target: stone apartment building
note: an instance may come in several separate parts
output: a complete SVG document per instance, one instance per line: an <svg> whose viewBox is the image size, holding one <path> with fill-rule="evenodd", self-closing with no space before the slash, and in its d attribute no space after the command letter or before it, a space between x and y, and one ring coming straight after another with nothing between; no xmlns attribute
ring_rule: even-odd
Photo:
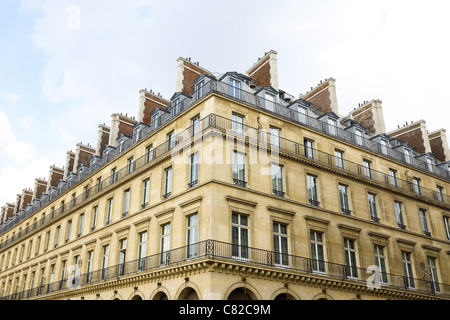
<svg viewBox="0 0 450 320"><path fill-rule="evenodd" d="M170 99L147 89L140 90L137 117L112 113L110 126L99 124L96 145L77 144L75 152L68 151L64 167L50 166L48 179L37 178L34 190L24 189L14 203L7 203L0 212L0 299L150 300L303 299L450 299L450 154L444 128L428 134L424 120L406 124L390 132L386 132L381 100L365 101L347 115L339 114L335 79L329 77L298 98L280 89L277 68L277 52L270 50L245 72L212 73L189 58L177 59L176 91Z"/></svg>

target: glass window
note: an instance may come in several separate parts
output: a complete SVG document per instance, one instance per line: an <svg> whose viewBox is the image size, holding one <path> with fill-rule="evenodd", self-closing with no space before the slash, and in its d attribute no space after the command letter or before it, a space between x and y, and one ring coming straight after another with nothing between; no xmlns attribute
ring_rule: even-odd
<svg viewBox="0 0 450 320"><path fill-rule="evenodd" d="M338 150L335 150L334 154L335 156L335 163L336 167L343 169L344 169L344 161L343 152Z"/></svg>
<svg viewBox="0 0 450 320"><path fill-rule="evenodd" d="M174 146L174 133L173 131L171 132L167 135L167 148L168 150L172 150Z"/></svg>
<svg viewBox="0 0 450 320"><path fill-rule="evenodd" d="M149 202L150 183L150 179L145 179L143 182L143 195L142 208L146 208Z"/></svg>
<svg viewBox="0 0 450 320"><path fill-rule="evenodd" d="M310 204L317 206L319 205L318 197L317 182L317 177L312 175L307 174L307 188L308 200Z"/></svg>
<svg viewBox="0 0 450 320"><path fill-rule="evenodd" d="M180 112L180 98L178 98L173 101L172 114L172 116L174 116Z"/></svg>
<svg viewBox="0 0 450 320"><path fill-rule="evenodd" d="M275 265L287 266L289 265L288 244L287 225L275 222L273 224L273 233L275 257Z"/></svg>
<svg viewBox="0 0 450 320"><path fill-rule="evenodd" d="M134 166L133 157L132 157L128 159L127 162L128 163L127 168L128 174L132 173L134 170Z"/></svg>
<svg viewBox="0 0 450 320"><path fill-rule="evenodd" d="M115 183L117 180L117 169L116 167L112 169L111 172L111 183Z"/></svg>
<svg viewBox="0 0 450 320"><path fill-rule="evenodd" d="M412 150L408 148L404 148L405 160L405 161L407 164L411 164L412 162L413 157Z"/></svg>
<svg viewBox="0 0 450 320"><path fill-rule="evenodd" d="M92 217L92 221L91 230L94 230L96 226L97 220L97 216L98 208L96 205L93 209Z"/></svg>
<svg viewBox="0 0 450 320"><path fill-rule="evenodd" d="M164 190L164 194L163 196L166 200L166 198L170 197L170 196L172 192L172 167L168 167L170 168L165 169L165 177Z"/></svg>
<svg viewBox="0 0 450 320"><path fill-rule="evenodd" d="M422 229L424 233L425 234L429 236L430 234L428 226L427 219L426 210L422 209L419 209L419 212Z"/></svg>
<svg viewBox="0 0 450 320"><path fill-rule="evenodd" d="M272 112L274 112L275 106L275 96L271 94L267 93L265 93L266 107L266 109Z"/></svg>
<svg viewBox="0 0 450 320"><path fill-rule="evenodd" d="M50 231L48 231L46 235L46 238L44 248L44 252L46 252L48 250L50 238Z"/></svg>
<svg viewBox="0 0 450 320"><path fill-rule="evenodd" d="M192 135L194 136L201 132L200 120L200 116L196 116L196 117L192 119Z"/></svg>
<svg viewBox="0 0 450 320"><path fill-rule="evenodd" d="M389 174L390 184L395 187L397 187L398 186L397 181L397 171L392 169L389 169Z"/></svg>
<svg viewBox="0 0 450 320"><path fill-rule="evenodd" d="M72 220L69 220L67 223L67 225L66 240L64 241L68 242L70 239L71 228L72 224Z"/></svg>
<svg viewBox="0 0 450 320"><path fill-rule="evenodd" d="M102 249L102 280L104 280L106 278L107 274L108 263L109 249L109 245L104 245Z"/></svg>
<svg viewBox="0 0 450 320"><path fill-rule="evenodd" d="M113 198L109 198L111 199L108 199L107 210L107 214L105 224L109 224L111 221L112 216L113 202Z"/></svg>
<svg viewBox="0 0 450 320"><path fill-rule="evenodd" d="M355 129L355 131L356 143L360 145L363 145L364 131L363 131L359 129Z"/></svg>
<svg viewBox="0 0 450 320"><path fill-rule="evenodd" d="M403 251L402 252L402 260L404 275L405 284L410 288L415 288L415 285L413 271L411 259L411 253Z"/></svg>
<svg viewBox="0 0 450 320"><path fill-rule="evenodd" d="M147 158L147 162L149 162L153 160L153 145L151 145L147 147L146 152Z"/></svg>
<svg viewBox="0 0 450 320"><path fill-rule="evenodd" d="M233 183L237 185L245 187L246 186L245 167L245 154L234 150L233 155Z"/></svg>
<svg viewBox="0 0 450 320"><path fill-rule="evenodd" d="M365 176L370 178L372 177L371 166L371 161L365 160L363 160L364 174Z"/></svg>
<svg viewBox="0 0 450 320"><path fill-rule="evenodd" d="M313 141L312 141L308 139L304 139L304 148L305 156L309 158L314 159L314 154Z"/></svg>
<svg viewBox="0 0 450 320"><path fill-rule="evenodd" d="M233 258L238 259L249 259L249 254L248 247L249 241L248 235L249 237L248 222L248 216L242 214L232 213L232 254Z"/></svg>
<svg viewBox="0 0 450 320"><path fill-rule="evenodd" d="M388 283L388 278L387 271L385 253L384 255L385 248L381 246L375 245L374 244L375 264L375 265L379 267L381 272L380 277L381 282L384 283Z"/></svg>
<svg viewBox="0 0 450 320"><path fill-rule="evenodd" d="M232 116L232 130L234 133L241 134L241 135L244 134L244 117L240 115L233 113Z"/></svg>
<svg viewBox="0 0 450 320"><path fill-rule="evenodd" d="M436 262L436 258L432 257L427 257L429 270L430 270L430 275L434 292L439 293L441 292L439 282L438 272Z"/></svg>
<svg viewBox="0 0 450 320"><path fill-rule="evenodd" d="M299 121L303 123L306 123L307 121L308 113L308 109L304 107L300 107L298 108L299 114Z"/></svg>
<svg viewBox="0 0 450 320"><path fill-rule="evenodd" d="M124 200L123 217L124 217L128 215L130 207L130 189L128 189L124 191Z"/></svg>
<svg viewBox="0 0 450 320"><path fill-rule="evenodd" d="M444 196L443 187L437 186L437 197L440 202L444 202Z"/></svg>
<svg viewBox="0 0 450 320"><path fill-rule="evenodd" d="M197 241L198 243L198 214L194 214L187 217L187 258L193 258L197 256L198 246Z"/></svg>
<svg viewBox="0 0 450 320"><path fill-rule="evenodd" d="M197 184L198 180L199 169L198 158L198 153L194 153L190 158L190 177L189 186L191 186L191 187L196 184Z"/></svg>
<svg viewBox="0 0 450 320"><path fill-rule="evenodd" d="M444 222L444 227L446 232L447 238L449 241L450 239L450 218L448 216L444 216L443 218Z"/></svg>
<svg viewBox="0 0 450 320"><path fill-rule="evenodd" d="M398 226L402 229L405 229L406 227L404 223L403 213L402 204L401 202L395 201L394 202L395 210L397 222L398 222Z"/></svg>
<svg viewBox="0 0 450 320"><path fill-rule="evenodd" d="M318 232L314 231L310 231L310 239L312 263L312 267L313 271L318 272L325 272L325 265L324 250L323 237L323 233Z"/></svg>
<svg viewBox="0 0 450 320"><path fill-rule="evenodd" d="M284 196L283 177L283 166L276 164L272 163L271 167L272 175L272 188L275 195Z"/></svg>
<svg viewBox="0 0 450 320"><path fill-rule="evenodd" d="M197 100L203 97L204 95L204 85L205 85L204 81L202 81L198 83L195 88L196 92L196 94Z"/></svg>
<svg viewBox="0 0 450 320"><path fill-rule="evenodd" d="M349 202L348 197L348 188L346 185L340 184L339 185L339 193L340 199L341 211L346 214L350 214Z"/></svg>
<svg viewBox="0 0 450 320"><path fill-rule="evenodd" d="M142 270L141 271L145 269L145 260L147 249L147 233L146 231L141 233L138 236L139 240L138 253L138 270Z"/></svg>
<svg viewBox="0 0 450 320"><path fill-rule="evenodd" d="M378 214L377 212L376 195L374 194L368 193L368 200L370 216L373 221L378 222L379 220Z"/></svg>
<svg viewBox="0 0 450 320"><path fill-rule="evenodd" d="M328 123L329 133L332 135L337 135L337 121L334 119L328 118Z"/></svg>
<svg viewBox="0 0 450 320"><path fill-rule="evenodd" d="M230 77L229 84L230 84L229 91L230 96L231 96L238 99L240 98L240 90L241 84L238 80L231 78Z"/></svg>
<svg viewBox="0 0 450 320"><path fill-rule="evenodd" d="M78 237L80 237L82 233L83 229L84 219L84 213L82 213L81 215L80 213L79 222Z"/></svg>
<svg viewBox="0 0 450 320"><path fill-rule="evenodd" d="M434 172L434 159L432 158L427 157L427 165L428 169L430 172Z"/></svg>
<svg viewBox="0 0 450 320"><path fill-rule="evenodd" d="M421 193L420 179L416 178L413 178L414 191L418 194L420 195Z"/></svg>
<svg viewBox="0 0 450 320"><path fill-rule="evenodd" d="M383 154L387 155L388 153L389 142L387 140L381 139L381 150L382 154Z"/></svg>
<svg viewBox="0 0 450 320"><path fill-rule="evenodd" d="M347 277L352 278L358 278L358 273L357 264L356 253L355 244L354 240L349 240L351 239L344 238L344 250L346 267L346 271Z"/></svg>
<svg viewBox="0 0 450 320"><path fill-rule="evenodd" d="M281 145L280 141L280 129L272 127L270 127L270 143L272 147L277 147L278 149Z"/></svg>
<svg viewBox="0 0 450 320"><path fill-rule="evenodd" d="M90 283L92 274L93 264L93 250L92 250L87 253L87 260L86 277L86 283Z"/></svg>
<svg viewBox="0 0 450 320"><path fill-rule="evenodd" d="M168 264L169 262L170 238L170 232L171 227L170 223L168 223L161 226L161 240L160 238L161 244L161 248L160 246L161 252L161 258L160 263L163 264Z"/></svg>
<svg viewBox="0 0 450 320"><path fill-rule="evenodd" d="M119 241L119 266L118 275L120 276L124 275L125 270L126 252L127 243L127 239L123 239Z"/></svg>

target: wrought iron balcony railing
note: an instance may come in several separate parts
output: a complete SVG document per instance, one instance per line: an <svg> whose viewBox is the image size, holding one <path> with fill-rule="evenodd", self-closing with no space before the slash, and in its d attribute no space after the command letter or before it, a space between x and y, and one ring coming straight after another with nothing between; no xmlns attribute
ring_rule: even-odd
<svg viewBox="0 0 450 320"><path fill-rule="evenodd" d="M340 264L272 251L212 240L208 240L196 243L105 268L81 274L77 277L66 277L57 281L19 292L0 297L0 300L19 300L33 298L65 290L75 289L115 280L121 277L126 277L165 268L185 262L190 262L196 259L206 258L211 260L222 259L235 263L251 264L257 266L279 268L284 272L296 272L315 277L324 277L357 283L365 286L370 280L374 279L374 273L359 267ZM430 294L445 298L450 298L450 285L433 281L427 272L422 279L383 272L378 273L379 279L373 283L383 289L403 290L421 294Z"/></svg>

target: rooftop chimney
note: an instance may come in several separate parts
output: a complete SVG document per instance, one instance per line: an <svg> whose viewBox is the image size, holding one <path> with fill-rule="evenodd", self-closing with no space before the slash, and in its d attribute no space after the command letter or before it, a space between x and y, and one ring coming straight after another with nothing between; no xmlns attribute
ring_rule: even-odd
<svg viewBox="0 0 450 320"><path fill-rule="evenodd" d="M279 88L278 80L277 57L277 52L273 50L270 50L251 67L245 72L249 77L253 78L253 83L257 86L270 86L277 90L278 92Z"/></svg>
<svg viewBox="0 0 450 320"><path fill-rule="evenodd" d="M128 136L132 136L133 128L134 123L135 124L136 120L134 120L125 116L124 115L116 113L111 115L111 120L110 133L109 138L108 145L115 147L117 146L117 138L119 135L121 133Z"/></svg>
<svg viewBox="0 0 450 320"><path fill-rule="evenodd" d="M74 166L74 172L78 172L78 169L81 164L89 166L90 164L90 158L94 155L96 150L89 145L85 145L81 143L77 143L76 147Z"/></svg>
<svg viewBox="0 0 450 320"><path fill-rule="evenodd" d="M442 129L435 131L428 134L428 137L430 145L432 152L436 159L443 162L448 161L450 160L450 152L446 135L446 131L445 129Z"/></svg>
<svg viewBox="0 0 450 320"><path fill-rule="evenodd" d="M382 100L373 100L369 102L365 101L365 103L361 105L356 109L349 113L349 117L357 121L367 128L371 133L375 135L387 132L386 131L385 124L382 107Z"/></svg>
<svg viewBox="0 0 450 320"><path fill-rule="evenodd" d="M47 181L47 191L48 191L50 187L56 187L58 186L58 182L60 179L64 179L64 169L62 168L57 167L53 165L51 167L50 165L49 176L49 177Z"/></svg>
<svg viewBox="0 0 450 320"><path fill-rule="evenodd" d="M106 145L108 145L110 133L110 128L104 124L100 124L98 127L98 134L96 150L96 155L102 157L103 155L103 151Z"/></svg>
<svg viewBox="0 0 450 320"><path fill-rule="evenodd" d="M337 98L335 80L334 78L329 78L324 81L308 92L301 96L301 98L310 102L316 106L321 112L325 113L329 112L333 112L338 115L339 115L338 105Z"/></svg>
<svg viewBox="0 0 450 320"><path fill-rule="evenodd" d="M191 62L191 58L185 59L180 56L177 60L177 69L176 88L175 92L182 92L189 95L195 90L193 85L194 81L199 75L203 74L212 75L212 73L204 68L199 66L199 63Z"/></svg>
<svg viewBox="0 0 450 320"><path fill-rule="evenodd" d="M32 198L35 199L40 199L43 192L44 193L45 193L47 189L47 182L45 179L37 178L35 180L35 184L33 193Z"/></svg>
<svg viewBox="0 0 450 320"><path fill-rule="evenodd" d="M167 100L160 95L160 92L156 95L151 91L144 90L140 90L138 117L138 122L143 122L150 125L151 119L151 112L156 108L165 108L170 105L170 100Z"/></svg>
<svg viewBox="0 0 450 320"><path fill-rule="evenodd" d="M386 134L392 138L399 138L410 144L415 150L421 154L425 153L432 152L427 132L426 125L426 121L421 120L404 125L400 130L399 128Z"/></svg>
<svg viewBox="0 0 450 320"><path fill-rule="evenodd" d="M64 175L63 179L66 180L69 172L74 172L75 153L71 151L67 151L66 156L66 164L64 168Z"/></svg>

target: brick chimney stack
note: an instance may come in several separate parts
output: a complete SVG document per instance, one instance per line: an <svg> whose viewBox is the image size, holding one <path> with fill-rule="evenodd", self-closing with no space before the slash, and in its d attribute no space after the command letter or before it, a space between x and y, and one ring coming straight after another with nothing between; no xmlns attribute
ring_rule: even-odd
<svg viewBox="0 0 450 320"><path fill-rule="evenodd" d="M92 147L89 145L85 145L81 143L77 143L76 148L73 172L78 172L78 168L81 164L89 166L90 164L90 158L95 154L96 150Z"/></svg>
<svg viewBox="0 0 450 320"><path fill-rule="evenodd" d="M111 120L110 133L109 138L108 145L115 147L117 146L117 138L119 135L121 133L128 136L132 136L133 127L136 122L136 120L125 115L115 113L111 115Z"/></svg>
<svg viewBox="0 0 450 320"><path fill-rule="evenodd" d="M311 88L312 89L303 95L300 95L300 98L310 102L320 109L322 113L333 112L339 116L339 112L337 98L335 80L334 78L329 78L322 81L315 87Z"/></svg>
<svg viewBox="0 0 450 320"><path fill-rule="evenodd" d="M370 132L375 135L383 133L387 133L386 132L384 117L382 107L382 100L373 100L369 102L365 101L361 105L360 103L359 107L350 112L348 117L357 121L367 128Z"/></svg>
<svg viewBox="0 0 450 320"><path fill-rule="evenodd" d="M103 151L106 145L108 145L110 133L110 127L109 127L104 124L100 124L98 127L98 134L96 150L96 155L102 157L103 155Z"/></svg>
<svg viewBox="0 0 450 320"><path fill-rule="evenodd" d="M155 94L152 90L149 91L142 89L139 92L140 96L139 97L139 107L137 119L139 122L143 122L150 125L151 119L151 112L156 108L165 108L170 105L170 100L168 100L159 95Z"/></svg>
<svg viewBox="0 0 450 320"><path fill-rule="evenodd" d="M450 160L450 152L445 129L440 129L435 131L428 134L428 137L431 149L433 154L436 158L437 159L443 162L448 161Z"/></svg>
<svg viewBox="0 0 450 320"><path fill-rule="evenodd" d="M37 178L35 180L35 184L33 193L32 198L35 199L40 199L43 192L44 193L45 193L47 189L47 182L45 179Z"/></svg>
<svg viewBox="0 0 450 320"><path fill-rule="evenodd" d="M75 153L71 151L67 151L66 156L66 163L64 173L64 178L62 179L66 180L69 172L74 172Z"/></svg>
<svg viewBox="0 0 450 320"><path fill-rule="evenodd" d="M410 144L415 150L421 154L432 152L429 139L428 134L426 127L426 120L421 120L407 124L402 127L388 133L386 134L392 138L398 138Z"/></svg>
<svg viewBox="0 0 450 320"><path fill-rule="evenodd" d="M64 169L62 168L57 167L53 165L51 167L50 165L49 176L49 177L47 181L47 191L48 191L50 187L57 187L58 183L58 182L60 179L64 179Z"/></svg>
<svg viewBox="0 0 450 320"><path fill-rule="evenodd" d="M191 62L191 58L186 58L179 57L177 60L177 69L176 88L175 92L181 92L190 95L195 90L194 85L194 81L199 75L203 74L212 75L212 73L204 68L200 66L198 62Z"/></svg>
<svg viewBox="0 0 450 320"><path fill-rule="evenodd" d="M278 79L277 56L277 52L273 50L270 50L251 67L245 72L249 77L253 78L253 83L257 86L270 86L277 90L278 92L279 88Z"/></svg>

